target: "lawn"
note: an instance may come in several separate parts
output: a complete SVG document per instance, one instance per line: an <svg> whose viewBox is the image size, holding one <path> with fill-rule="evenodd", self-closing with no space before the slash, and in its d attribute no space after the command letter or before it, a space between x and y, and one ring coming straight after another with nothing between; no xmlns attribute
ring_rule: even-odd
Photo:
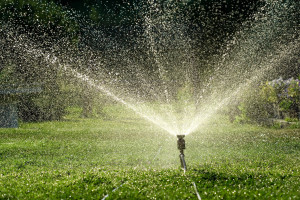
<svg viewBox="0 0 300 200"><path fill-rule="evenodd" d="M19 129L0 129L0 199L103 199L106 195L107 199L197 199L192 182L195 183L202 199L300 199L300 129L278 129L246 125L231 124L224 119L213 120L204 127L186 137L186 144L187 148L185 152L188 171L184 174L180 168L179 153L176 146L176 137L172 136L122 108L118 106L106 107L109 117L105 118L81 119L74 112L67 116L64 121L36 123L22 123Z"/></svg>

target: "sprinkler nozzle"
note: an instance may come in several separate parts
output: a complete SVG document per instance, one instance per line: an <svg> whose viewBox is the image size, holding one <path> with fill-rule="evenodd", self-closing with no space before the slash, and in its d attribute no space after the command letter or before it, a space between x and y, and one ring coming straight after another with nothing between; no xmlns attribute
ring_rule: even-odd
<svg viewBox="0 0 300 200"><path fill-rule="evenodd" d="M177 141L177 146L180 151L180 153L184 154L183 153L183 151L185 148L185 140L184 139L185 135L177 135L178 140Z"/></svg>
<svg viewBox="0 0 300 200"><path fill-rule="evenodd" d="M180 152L180 155L179 155L181 163L181 166L184 170L185 172L187 169L184 157L184 149L186 148L185 145L185 141L184 139L185 135L177 135L178 140L177 141L177 146Z"/></svg>

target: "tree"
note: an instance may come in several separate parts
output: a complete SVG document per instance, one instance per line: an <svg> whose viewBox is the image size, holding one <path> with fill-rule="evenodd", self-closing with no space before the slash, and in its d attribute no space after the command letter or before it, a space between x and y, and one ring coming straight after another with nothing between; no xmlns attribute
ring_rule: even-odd
<svg viewBox="0 0 300 200"><path fill-rule="evenodd" d="M14 80L15 85L24 85L36 84L43 85L44 91L38 95L23 95L19 97L20 113L21 118L26 121L49 120L60 119L64 113L64 109L66 105L59 79L59 72L57 68L46 61L43 53L52 49L54 44L63 39L73 45L77 43L78 33L78 26L76 21L61 6L56 4L52 1L40 0L42 1L32 0L5 0L0 2L0 22L1 26L0 33L1 54L0 63L1 63L0 74L3 74L6 70L11 68L13 72L10 76L10 80ZM1 84L5 84L8 82L2 79Z"/></svg>

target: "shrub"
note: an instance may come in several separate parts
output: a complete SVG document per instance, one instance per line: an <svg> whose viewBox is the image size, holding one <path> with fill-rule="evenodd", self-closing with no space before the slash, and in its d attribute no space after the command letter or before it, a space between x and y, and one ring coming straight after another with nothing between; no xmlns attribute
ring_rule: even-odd
<svg viewBox="0 0 300 200"><path fill-rule="evenodd" d="M235 122L242 123L249 123L254 122L262 124L269 124L269 118L285 119L292 119L298 121L300 113L300 84L298 79L291 78L287 80L282 80L284 79L280 78L265 83L260 85L257 89L244 95L242 99L237 102L233 103L230 108L230 119Z"/></svg>
<svg viewBox="0 0 300 200"><path fill-rule="evenodd" d="M234 122L243 123L249 123L253 122L261 124L269 123L265 120L271 117L270 109L271 111L272 109L272 104L269 103L261 93L262 93L261 87L254 90L256 91L249 92L248 94L244 95L243 99L237 104L237 109L238 111L236 116Z"/></svg>
<svg viewBox="0 0 300 200"><path fill-rule="evenodd" d="M67 99L68 94L63 92L59 86L55 83L44 85L42 92L38 94L22 95L19 98L19 114L20 118L24 121L41 121L56 120L60 120L65 113L65 110L68 104Z"/></svg>
<svg viewBox="0 0 300 200"><path fill-rule="evenodd" d="M297 118L299 118L300 98L300 83L298 79L291 78L287 80L284 80L281 78L274 80L270 82L267 82L263 85L262 90L263 94L268 102L273 104L273 116L277 118L281 118L282 119L286 117Z"/></svg>

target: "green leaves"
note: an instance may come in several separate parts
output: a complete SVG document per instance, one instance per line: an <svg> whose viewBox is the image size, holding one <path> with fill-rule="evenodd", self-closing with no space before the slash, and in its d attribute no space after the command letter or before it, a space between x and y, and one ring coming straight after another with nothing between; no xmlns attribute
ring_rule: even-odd
<svg viewBox="0 0 300 200"><path fill-rule="evenodd" d="M74 17L70 15L70 11L66 10L60 5L56 4L52 1L42 0L4 0L0 5L1 14L0 15L0 21L8 21L23 26L28 30L25 31L32 31L38 34L44 35L47 34L53 37L57 37L58 33L60 37L64 36L64 37L68 36L71 38L77 37L77 33L79 28L78 24ZM56 33L57 35L53 34Z"/></svg>

